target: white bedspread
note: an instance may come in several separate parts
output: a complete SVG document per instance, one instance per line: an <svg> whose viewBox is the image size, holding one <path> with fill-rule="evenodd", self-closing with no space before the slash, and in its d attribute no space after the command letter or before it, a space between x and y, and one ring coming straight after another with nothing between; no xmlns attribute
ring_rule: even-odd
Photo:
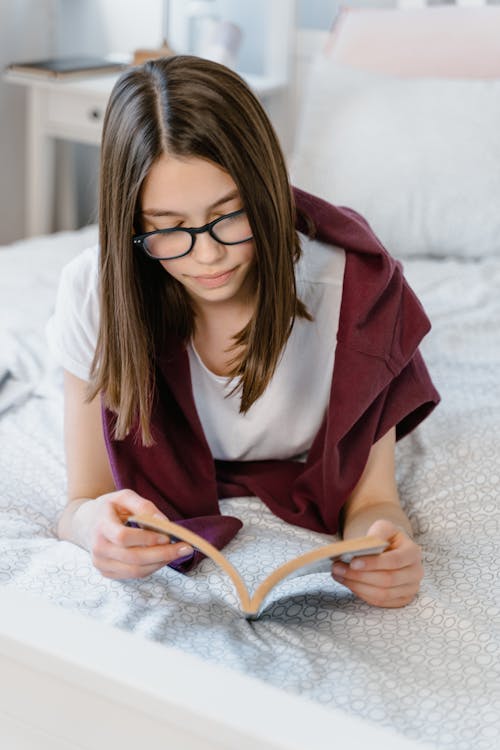
<svg viewBox="0 0 500 750"><path fill-rule="evenodd" d="M60 372L52 368L42 348L35 348L39 368L25 369L24 393L13 400L0 418L0 584L28 591L149 638L168 643L255 676L288 690L399 730L407 736L450 750L496 750L500 745L500 269L500 259L481 262L417 261L406 263L406 274L433 319L433 330L422 348L443 401L434 414L398 446L398 476L402 498L424 550L426 574L419 597L405 609L387 610L368 607L325 574L287 581L271 595L269 604L259 621L247 622L235 610L236 599L230 583L208 559L186 577L166 567L144 581L107 581L92 567L87 552L55 538L55 524L65 501ZM225 550L252 588L275 566L326 537L286 525L271 515L257 498L224 500L220 510L243 518L244 528ZM55 273L65 258L60 237L46 246L43 264L38 247L28 243L21 248L27 265L25 293L20 297L4 272L15 256L0 256L0 311L2 326L18 343L17 357L23 356L23 330L27 359L55 295ZM73 238L68 258L92 236L90 232ZM23 374L8 377L23 387Z"/></svg>

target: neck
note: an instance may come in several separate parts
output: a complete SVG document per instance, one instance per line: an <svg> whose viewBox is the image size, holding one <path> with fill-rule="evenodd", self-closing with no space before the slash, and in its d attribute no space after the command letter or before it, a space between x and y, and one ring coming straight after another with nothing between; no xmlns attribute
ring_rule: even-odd
<svg viewBox="0 0 500 750"><path fill-rule="evenodd" d="M193 337L193 342L199 356L207 368L217 375L229 376L233 370L235 359L244 355L244 346L235 344L235 339L249 322L254 312L255 303L243 305L241 301L237 303L233 300L222 304L197 306L195 310L195 327Z"/></svg>
<svg viewBox="0 0 500 750"><path fill-rule="evenodd" d="M224 329L230 328L238 331L245 327L253 315L255 307L255 301L253 300L230 300L219 303L209 304L194 304L195 316L195 328L197 332L223 328Z"/></svg>

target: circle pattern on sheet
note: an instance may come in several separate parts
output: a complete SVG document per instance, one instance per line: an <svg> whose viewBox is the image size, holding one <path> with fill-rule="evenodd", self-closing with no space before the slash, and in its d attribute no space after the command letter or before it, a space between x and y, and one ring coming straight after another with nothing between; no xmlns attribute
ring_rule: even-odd
<svg viewBox="0 0 500 750"><path fill-rule="evenodd" d="M406 262L406 270L433 320L433 329L422 350L443 400L434 414L398 446L398 478L402 499L424 551L425 576L418 598L402 610L376 609L362 602L326 574L287 580L272 592L261 618L250 622L240 617L230 581L207 559L185 577L167 567L146 579L116 582L102 577L93 567L86 551L56 539L56 521L65 501L61 397L32 398L0 418L0 528L0 584L39 595L59 605L251 675L283 689L364 718L443 750L496 750L500 745L500 506L500 376L500 295L489 294L491 287L500 288L500 259L482 264ZM282 523L255 497L221 501L221 512L241 517L245 526L224 550L252 590L277 565L325 540L324 536Z"/></svg>

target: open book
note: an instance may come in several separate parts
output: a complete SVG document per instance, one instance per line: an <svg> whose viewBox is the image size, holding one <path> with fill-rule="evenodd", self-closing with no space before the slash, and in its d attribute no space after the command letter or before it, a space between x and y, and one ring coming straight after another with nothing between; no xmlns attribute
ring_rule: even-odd
<svg viewBox="0 0 500 750"><path fill-rule="evenodd" d="M251 597L239 573L224 555L212 544L194 532L168 520L144 514L129 516L127 523L144 529L166 534L170 537L171 542L184 541L210 558L229 576L233 583L239 598L241 610L246 618L257 618L263 606L264 600L274 586L286 578L320 572L329 572L334 560L339 559L347 563L357 556L379 554L389 546L388 542L376 537L364 537L329 543L302 554L278 567L262 581Z"/></svg>

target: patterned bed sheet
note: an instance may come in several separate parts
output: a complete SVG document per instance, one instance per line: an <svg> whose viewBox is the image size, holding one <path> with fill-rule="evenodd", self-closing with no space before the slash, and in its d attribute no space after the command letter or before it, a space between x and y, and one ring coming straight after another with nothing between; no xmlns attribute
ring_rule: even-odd
<svg viewBox="0 0 500 750"><path fill-rule="evenodd" d="M418 599L401 610L375 609L363 603L325 573L288 580L273 591L261 619L248 622L238 614L232 583L208 559L186 577L167 567L140 581L113 581L103 578L93 567L86 551L55 538L56 521L65 501L61 376L39 349L37 380L0 417L0 584L26 591L149 639L169 644L267 681L283 689L395 729L409 737L443 750L492 750L500 744L500 259L478 262L423 260L405 263L406 275L432 318L433 329L422 348L443 401L433 415L397 446L398 480L403 502L424 552L425 576ZM256 497L221 501L221 512L241 517L245 526L225 550L252 590L273 567L325 540L326 536L289 526L274 517ZM62 241L51 256L52 275L34 274L29 313L15 338L32 346L36 338L33 314L43 321L54 292L58 269L64 260ZM0 312L10 326L3 295ZM83 246L88 237L81 234L77 244Z"/></svg>

